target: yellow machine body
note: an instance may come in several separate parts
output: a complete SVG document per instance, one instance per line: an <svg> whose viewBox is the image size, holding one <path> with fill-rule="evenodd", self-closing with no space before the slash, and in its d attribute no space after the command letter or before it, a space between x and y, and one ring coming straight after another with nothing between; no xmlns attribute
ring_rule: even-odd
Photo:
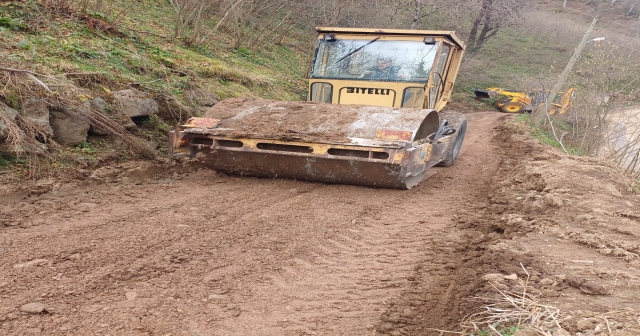
<svg viewBox="0 0 640 336"><path fill-rule="evenodd" d="M526 93L514 90L499 88L487 88L482 90L478 89L474 91L476 98L481 99L491 98L495 96L500 96L501 98L496 99L494 103L495 107L505 113L511 113L530 112L540 105L544 103L544 93L536 94L534 99ZM548 114L564 114L572 104L572 99L575 93L575 89L571 88L565 92L561 92L551 106Z"/></svg>
<svg viewBox="0 0 640 336"><path fill-rule="evenodd" d="M170 134L170 154L196 156L213 169L234 174L269 177L282 177L314 181L394 188L409 189L420 182L426 170L435 165L451 165L457 157L466 131L466 119L459 113L437 113L449 101L465 46L452 31L436 31L318 28L318 42L310 73L308 102L289 102L247 98L228 99L215 105L201 118L193 118Z"/></svg>

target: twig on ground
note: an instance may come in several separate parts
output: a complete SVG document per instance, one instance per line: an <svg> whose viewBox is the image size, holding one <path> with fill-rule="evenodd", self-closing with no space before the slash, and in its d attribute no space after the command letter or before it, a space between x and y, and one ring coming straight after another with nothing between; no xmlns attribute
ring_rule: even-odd
<svg viewBox="0 0 640 336"><path fill-rule="evenodd" d="M530 279L530 275L522 263L520 263L520 265L526 274L527 275L527 279L525 283L522 299L524 304L526 297L527 291L527 287Z"/></svg>
<svg viewBox="0 0 640 336"><path fill-rule="evenodd" d="M48 92L50 93L54 93L46 84L37 78L32 73L28 72L27 71L26 75L35 82L42 87Z"/></svg>
<svg viewBox="0 0 640 336"><path fill-rule="evenodd" d="M41 74L28 70L24 69L20 69L10 68L0 67L0 70L11 72L22 73L38 76L56 80L54 79L57 79L53 77L48 75Z"/></svg>

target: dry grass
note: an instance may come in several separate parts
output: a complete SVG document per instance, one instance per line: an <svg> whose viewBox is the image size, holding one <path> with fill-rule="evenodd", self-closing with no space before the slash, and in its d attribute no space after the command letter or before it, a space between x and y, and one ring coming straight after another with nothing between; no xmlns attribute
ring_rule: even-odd
<svg viewBox="0 0 640 336"><path fill-rule="evenodd" d="M202 77L209 78L216 78L241 84L247 86L258 86L265 87L272 84L268 78L254 74L248 73L244 73L238 70L229 68L220 64L204 65L196 69L197 74Z"/></svg>
<svg viewBox="0 0 640 336"><path fill-rule="evenodd" d="M153 157L157 153L149 145L126 130L121 124L79 100L75 98L84 93L63 77L55 77L36 73L28 70L18 69L0 68L0 72L5 74L0 80L4 87L0 91L1 96L12 96L22 101L30 97L43 97L50 108L57 108L72 116L85 121L92 126L108 134L119 138L129 146L132 154L144 157ZM30 176L37 177L43 174L44 162L54 162L60 160L62 146L56 143L50 134L20 115L14 120L7 115L0 113L0 119L7 127L7 137L4 141L8 150L21 158L26 158L28 163ZM0 106L9 108L4 102L0 101Z"/></svg>
<svg viewBox="0 0 640 336"><path fill-rule="evenodd" d="M55 153L60 149L59 145L51 139L49 134L20 115L17 115L15 119L10 118L8 114L4 113L0 113L0 122L6 126L6 138L4 141L4 147L9 151L21 158L25 158L29 163L29 176L39 176L44 166L43 161L55 161ZM0 108L10 108L0 101Z"/></svg>
<svg viewBox="0 0 640 336"><path fill-rule="evenodd" d="M502 335L496 326L524 328L535 330L539 335L546 336L552 336L551 330L560 329L563 321L566 318L558 308L540 303L535 297L527 293L527 288L529 281L528 276L522 294L499 290L495 285L491 284L500 295L496 298L474 297L472 300L484 303L482 311L469 316L463 324L463 328L467 334L483 331L489 331L495 335L500 336ZM528 272L522 267L525 271L528 275Z"/></svg>

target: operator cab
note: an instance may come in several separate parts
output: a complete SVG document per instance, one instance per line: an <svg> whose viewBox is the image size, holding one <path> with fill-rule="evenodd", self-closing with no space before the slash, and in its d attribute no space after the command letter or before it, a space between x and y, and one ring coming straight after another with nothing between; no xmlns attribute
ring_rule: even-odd
<svg viewBox="0 0 640 336"><path fill-rule="evenodd" d="M458 69L459 61L464 50L464 45L453 32L404 30L384 30L333 28L318 28L318 42L310 75L309 100L337 104L356 104L380 106L441 109L449 98Z"/></svg>

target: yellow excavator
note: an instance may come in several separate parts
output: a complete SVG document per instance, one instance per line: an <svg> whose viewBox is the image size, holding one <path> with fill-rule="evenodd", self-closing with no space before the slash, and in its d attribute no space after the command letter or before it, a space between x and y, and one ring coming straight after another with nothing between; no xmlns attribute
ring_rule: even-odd
<svg viewBox="0 0 640 336"><path fill-rule="evenodd" d="M478 89L474 90L477 99L485 99L492 98L495 96L501 96L493 102L495 107L505 113L511 113L530 112L544 102L545 97L543 93L536 94L534 99L526 93L515 90L500 88L488 88L483 90ZM565 92L561 92L556 100L551 105L549 114L564 114L572 104L572 99L575 93L575 88L570 88Z"/></svg>
<svg viewBox="0 0 640 336"><path fill-rule="evenodd" d="M464 43L451 31L401 30L340 28L317 28L318 38L309 78L309 102L290 102L248 98L229 99L216 104L200 118L193 118L170 133L169 151L172 156L194 156L213 169L232 174L267 177L281 177L331 183L339 183L391 188L410 189L421 181L427 169L436 165L449 166L458 158L467 128L466 116L456 112L440 112L450 99L465 47Z"/></svg>

